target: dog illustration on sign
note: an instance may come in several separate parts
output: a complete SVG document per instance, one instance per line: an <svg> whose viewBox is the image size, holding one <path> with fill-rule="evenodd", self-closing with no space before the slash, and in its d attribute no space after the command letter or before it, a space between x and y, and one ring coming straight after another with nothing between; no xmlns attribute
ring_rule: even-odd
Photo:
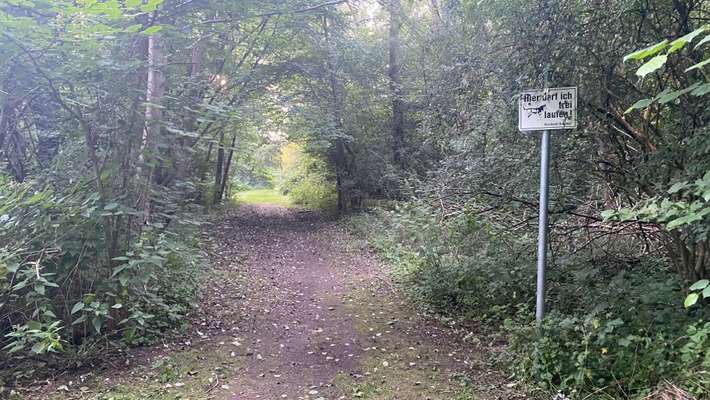
<svg viewBox="0 0 710 400"><path fill-rule="evenodd" d="M530 117L534 114L541 114L544 110L546 106L546 104L544 104L538 107L527 108L523 106L523 109L529 112L528 117Z"/></svg>

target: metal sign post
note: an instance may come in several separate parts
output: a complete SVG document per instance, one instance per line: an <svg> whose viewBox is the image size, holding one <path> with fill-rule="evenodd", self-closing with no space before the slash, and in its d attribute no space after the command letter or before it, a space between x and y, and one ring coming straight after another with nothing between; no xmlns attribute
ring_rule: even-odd
<svg viewBox="0 0 710 400"><path fill-rule="evenodd" d="M549 130L544 130L542 134L541 143L540 185L539 215L538 234L537 259L537 281L536 304L536 320L541 321L544 315L544 311L545 305L544 301L545 281L545 275L547 244L548 197L549 187L549 147L550 137Z"/></svg>
<svg viewBox="0 0 710 400"><path fill-rule="evenodd" d="M541 90L532 90L521 93L519 101L519 131L542 131L541 142L540 187L537 263L536 321L541 321L545 311L545 276L547 243L549 176L550 130L573 129L577 127L577 87L566 87L564 88L548 88Z"/></svg>

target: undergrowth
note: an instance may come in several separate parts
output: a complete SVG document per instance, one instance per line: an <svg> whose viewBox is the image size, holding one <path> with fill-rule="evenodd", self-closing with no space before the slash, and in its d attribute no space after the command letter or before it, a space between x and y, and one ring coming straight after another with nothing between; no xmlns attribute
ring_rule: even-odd
<svg viewBox="0 0 710 400"><path fill-rule="evenodd" d="M608 254L603 256L555 253L547 274L547 307L550 311L539 328L534 321L535 269L534 236L508 233L470 210L443 219L424 204L414 202L379 209L352 218L350 226L369 241L391 265L394 278L414 299L440 313L459 318L481 321L489 326L496 327L507 336L509 342L503 360L517 377L533 384L547 397L560 393L570 399L641 399L669 380L689 393L704 399L710 392L710 324L703 308L683 309L684 286L662 259L646 258L622 262Z"/></svg>
<svg viewBox="0 0 710 400"><path fill-rule="evenodd" d="M105 234L110 223L119 228L118 221L137 213L119 201L107 202L92 194L86 194L81 190L59 194L34 182L6 183L0 186L0 308L1 321L0 352L0 394L19 380L39 377L48 371L77 367L118 347L150 344L164 336L166 331L185 326L185 316L193 306L200 276L206 262L200 250L199 230L201 222L178 212L145 225L126 243L113 243L110 235Z"/></svg>

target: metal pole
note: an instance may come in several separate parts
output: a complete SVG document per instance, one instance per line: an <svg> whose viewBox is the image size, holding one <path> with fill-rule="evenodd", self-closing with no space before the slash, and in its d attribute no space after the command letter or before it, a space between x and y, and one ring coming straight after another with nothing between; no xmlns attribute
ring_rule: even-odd
<svg viewBox="0 0 710 400"><path fill-rule="evenodd" d="M541 321L544 315L545 307L545 301L544 297L545 287L545 269L546 263L547 241L548 197L549 181L548 183L549 173L549 149L550 135L548 129L542 132L541 145L540 191L539 210L539 226L537 256L537 282L536 305L536 320Z"/></svg>

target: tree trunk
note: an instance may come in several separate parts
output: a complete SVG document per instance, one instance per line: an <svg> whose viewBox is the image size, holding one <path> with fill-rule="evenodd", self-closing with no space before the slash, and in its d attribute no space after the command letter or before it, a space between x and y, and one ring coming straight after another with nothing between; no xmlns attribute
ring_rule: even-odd
<svg viewBox="0 0 710 400"><path fill-rule="evenodd" d="M144 216L144 223L150 221L150 194L153 172L153 168L148 166L146 160L146 154L155 151L155 142L160 133L160 121L162 117L161 105L165 87L165 80L163 68L165 61L164 43L160 34L153 34L148 39L148 70L146 88L146 100L145 123L142 135L138 163L137 174L138 181L144 184L140 195L139 204L143 210Z"/></svg>
<svg viewBox="0 0 710 400"><path fill-rule="evenodd" d="M432 15L433 26L435 30L439 28L443 25L443 21L441 13L441 9L440 9L438 0L430 0L430 11Z"/></svg>
<svg viewBox="0 0 710 400"><path fill-rule="evenodd" d="M0 149L4 148L5 140L8 135L11 117L14 116L14 108L12 104L9 95L3 103L2 107L0 110Z"/></svg>
<svg viewBox="0 0 710 400"><path fill-rule="evenodd" d="M233 157L236 140L236 133L234 133L232 137L230 148L226 163L225 165L218 197L220 201L223 199L227 183L229 179L229 173Z"/></svg>
<svg viewBox="0 0 710 400"><path fill-rule="evenodd" d="M215 176L214 192L212 200L213 204L218 204L221 200L221 191L223 174L224 160L225 151L224 150L224 132L221 130L218 146L216 165Z"/></svg>
<svg viewBox="0 0 710 400"><path fill-rule="evenodd" d="M17 181L21 181L25 178L23 173L18 174L17 161L14 159L11 147L13 139L16 135L15 112L15 108L9 96L8 96L3 103L0 116L0 149L4 154L8 162L8 166Z"/></svg>
<svg viewBox="0 0 710 400"><path fill-rule="evenodd" d="M388 74L390 82L390 88L392 99L392 119L391 123L392 133L392 144L393 160L395 164L404 170L405 164L402 155L404 143L404 116L402 92L400 57L401 44L399 38L401 27L401 5L400 0L389 0L389 14L390 20L388 44L389 42L389 65Z"/></svg>
<svg viewBox="0 0 710 400"><path fill-rule="evenodd" d="M322 21L324 37L328 50L328 56L326 60L326 65L329 73L332 101L332 111L335 127L338 132L335 142L335 150L332 156L334 162L336 173L337 208L339 212L344 212L347 208L347 195L348 183L345 182L347 176L345 154L345 148L342 137L343 124L342 117L342 104L343 88L337 77L336 73L338 65L337 58L331 41L327 16L324 15Z"/></svg>

